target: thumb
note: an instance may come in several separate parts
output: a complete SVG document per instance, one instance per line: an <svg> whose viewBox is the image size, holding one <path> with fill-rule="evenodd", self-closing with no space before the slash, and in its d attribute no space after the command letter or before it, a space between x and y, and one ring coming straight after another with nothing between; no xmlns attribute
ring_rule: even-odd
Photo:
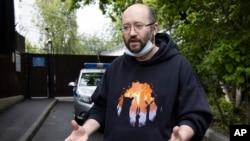
<svg viewBox="0 0 250 141"><path fill-rule="evenodd" d="M179 130L179 127L177 126L176 125L173 129L171 136L169 141L173 141L179 138L179 132L178 134Z"/></svg>
<svg viewBox="0 0 250 141"><path fill-rule="evenodd" d="M72 119L71 124L73 128L73 130L78 130L79 128L79 126L75 120L73 120Z"/></svg>
<svg viewBox="0 0 250 141"><path fill-rule="evenodd" d="M176 135L176 138L179 134L179 126L175 126L173 129L173 133L175 137Z"/></svg>

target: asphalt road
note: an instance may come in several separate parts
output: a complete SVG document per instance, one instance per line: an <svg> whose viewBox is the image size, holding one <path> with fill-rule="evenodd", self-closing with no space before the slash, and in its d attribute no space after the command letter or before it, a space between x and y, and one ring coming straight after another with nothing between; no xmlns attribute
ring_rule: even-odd
<svg viewBox="0 0 250 141"><path fill-rule="evenodd" d="M66 102L60 101L55 104L55 106L51 109L50 113L46 119L43 124L34 137L32 141L62 141L71 133L72 129L70 122L73 118L73 102ZM95 134L89 138L89 141L102 141L103 137L103 135L99 133L97 133Z"/></svg>

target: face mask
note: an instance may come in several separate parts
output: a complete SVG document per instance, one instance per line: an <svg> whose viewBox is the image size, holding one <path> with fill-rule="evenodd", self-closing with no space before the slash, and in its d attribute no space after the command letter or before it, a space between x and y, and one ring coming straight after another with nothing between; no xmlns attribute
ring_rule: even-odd
<svg viewBox="0 0 250 141"><path fill-rule="evenodd" d="M130 51L126 46L125 51L125 53L128 55L136 57L140 57L143 56L148 53L152 50L154 46L151 41L148 41L144 48L138 53L134 53Z"/></svg>

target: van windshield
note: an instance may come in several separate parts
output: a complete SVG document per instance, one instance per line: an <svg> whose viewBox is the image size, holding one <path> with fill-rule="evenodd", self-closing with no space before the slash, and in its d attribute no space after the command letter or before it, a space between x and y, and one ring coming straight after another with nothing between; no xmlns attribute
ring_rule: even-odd
<svg viewBox="0 0 250 141"><path fill-rule="evenodd" d="M100 82L103 75L103 73L83 73L81 76L81 77L80 81L79 86L97 86L99 82Z"/></svg>

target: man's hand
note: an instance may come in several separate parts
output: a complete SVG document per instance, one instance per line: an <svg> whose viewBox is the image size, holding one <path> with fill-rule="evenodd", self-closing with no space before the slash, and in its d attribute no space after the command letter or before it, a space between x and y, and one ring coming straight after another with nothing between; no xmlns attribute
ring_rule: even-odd
<svg viewBox="0 0 250 141"><path fill-rule="evenodd" d="M87 141L90 135L94 132L100 128L100 125L96 120L92 119L88 119L84 124L83 126L79 126L76 122L77 121L73 120L71 122L73 129L72 133L64 140L67 141Z"/></svg>
<svg viewBox="0 0 250 141"><path fill-rule="evenodd" d="M86 131L83 127L78 125L75 120L72 120L71 122L73 129L73 130L70 135L71 136L69 136L64 140L67 141L87 141L89 136Z"/></svg>
<svg viewBox="0 0 250 141"><path fill-rule="evenodd" d="M188 141L193 137L194 133L193 129L190 127L186 125L182 125L180 126L175 126L173 129L173 133L172 131L171 137L169 141Z"/></svg>

